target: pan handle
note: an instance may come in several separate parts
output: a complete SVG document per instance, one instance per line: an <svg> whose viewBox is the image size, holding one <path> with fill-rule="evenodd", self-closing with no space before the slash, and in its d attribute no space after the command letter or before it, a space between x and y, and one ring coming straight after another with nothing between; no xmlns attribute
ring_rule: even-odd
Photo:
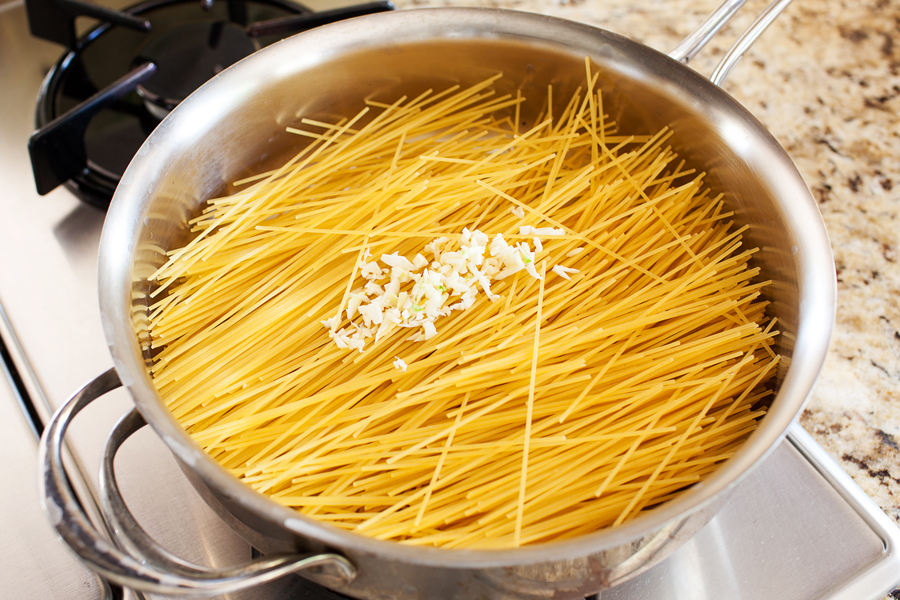
<svg viewBox="0 0 900 600"><path fill-rule="evenodd" d="M122 385L114 369L110 369L77 391L53 416L42 436L39 454L41 503L50 521L63 541L90 567L111 581L131 589L175 595L208 595L229 593L278 578L307 568L328 566L347 582L356 576L356 569L348 559L335 553L269 556L232 568L214 569L190 563L176 557L160 547L136 524L118 494L118 489L108 473L104 474L104 487L117 490L109 506L116 507L119 502L127 515L123 517L120 511L111 521L116 529L115 537L122 547L111 544L94 528L79 505L67 479L61 451L65 433L73 418L95 399ZM138 418L128 414L116 427L109 446L117 448L132 433L142 426ZM104 471L112 468L112 456L104 461ZM138 531L135 538L125 542L126 534L134 533L136 527Z"/></svg>
<svg viewBox="0 0 900 600"><path fill-rule="evenodd" d="M726 0L716 10L668 54L670 58L686 64L696 55L745 3L747 0ZM719 63L710 77L710 81L716 85L721 86L732 70L750 47L792 0L774 0L734 44Z"/></svg>
<svg viewBox="0 0 900 600"><path fill-rule="evenodd" d="M719 63L710 77L710 81L720 87L748 49L768 27L781 12L790 4L791 0L774 0L766 9L742 35L733 45Z"/></svg>
<svg viewBox="0 0 900 600"><path fill-rule="evenodd" d="M668 54L669 57L682 63L687 64L735 14L748 0L726 0L693 31Z"/></svg>

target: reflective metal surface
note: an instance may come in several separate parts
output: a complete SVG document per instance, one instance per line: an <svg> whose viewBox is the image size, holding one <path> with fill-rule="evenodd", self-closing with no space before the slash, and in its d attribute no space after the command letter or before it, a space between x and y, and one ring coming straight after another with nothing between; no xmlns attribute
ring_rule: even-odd
<svg viewBox="0 0 900 600"><path fill-rule="evenodd" d="M666 557L713 516L733 486L777 444L806 401L824 359L834 315L835 281L830 247L815 202L784 150L748 112L720 89L677 61L625 38L584 25L538 15L486 9L433 9L380 14L322 27L268 47L221 73L176 108L148 139L124 175L111 204L101 242L99 271L102 320L117 372L146 419L176 455L204 499L263 552L334 552L346 556L358 567L359 575L338 591L367 598L431 598L578 597L612 587ZM765 419L739 452L701 485L629 523L564 542L488 552L417 548L366 538L299 515L239 483L194 444L164 406L148 375L149 339L145 328L151 275L188 235L186 224L227 183L287 148L285 127L302 116L321 120L353 114L360 98L389 99L455 84L471 85L501 71L506 77L496 84L498 94L520 90L539 101L549 82L565 98L582 82L585 55L596 64L604 94L604 108L624 131L655 131L670 125L678 154L707 173L710 187L724 193L738 225L749 224L746 243L761 250L755 257L771 285L767 290L782 333L778 348L790 366L779 372L779 389ZM523 110L523 121L535 118Z"/></svg>
<svg viewBox="0 0 900 600"><path fill-rule="evenodd" d="M758 599L855 600L880 598L891 589L890 580L900 582L900 532L885 515L858 496L858 489L801 427L794 425L789 436L763 465L747 478L716 518L672 557L635 580L600 595L600 600L630 600L640 598L679 600L754 600Z"/></svg>
<svg viewBox="0 0 900 600"><path fill-rule="evenodd" d="M97 251L104 213L82 203L63 188L41 198L36 192L27 152L27 141L34 129L35 100L43 77L60 56L61 47L30 37L22 1L0 5L0 162L0 306L10 321L0 324L0 333L27 392L43 421L87 380L113 366L103 336L97 297ZM0 438L4 443L4 467L0 511L0 578L6 586L0 596L32 600L51 598L100 598L98 578L80 564L55 536L37 501L37 441L27 428L21 409L5 391L0 391ZM183 478L169 451L148 431L125 446L117 462L121 485L129 499L129 506L154 537L185 559L213 567L238 564L251 559L251 548L213 514ZM114 392L85 410L67 437L75 459L67 466L80 468L84 477L70 470L79 498L91 509L97 488L97 474L107 435L117 420L134 405L127 393ZM229 597L244 599L290 597L307 589L301 585L266 585L245 594L234 594ZM0 386L6 386L6 378L0 375Z"/></svg>
<svg viewBox="0 0 900 600"><path fill-rule="evenodd" d="M40 480L41 504L48 519L61 539L93 570L117 584L144 590L183 595L192 594L210 595L230 592L267 583L288 574L308 569L331 569L337 581L352 579L356 573L354 567L345 558L331 554L278 555L265 557L234 567L212 569L180 559L158 546L134 520L126 504L121 500L114 467L115 455L124 441L144 424L135 410L128 414L112 432L104 458L101 479L101 498L113 543L109 542L89 521L69 484L62 457L63 442L66 431L78 413L100 397L121 386L115 370L110 369L77 392L49 421L41 439L38 460L42 473Z"/></svg>
<svg viewBox="0 0 900 600"><path fill-rule="evenodd" d="M8 380L0 371L0 435L4 449L0 469L0 505L4 510L0 510L0 577L3 581L3 596L10 598L44 598L63 597L75 600L86 600L110 597L108 587L82 564L54 537L43 513L39 508L36 481L37 440L18 404Z"/></svg>
<svg viewBox="0 0 900 600"><path fill-rule="evenodd" d="M104 216L61 189L41 199L35 192L25 147L32 131L35 96L45 71L59 58L60 48L29 37L21 1L0 6L0 157L0 304L9 316L10 328L0 324L0 335L8 345L30 395L44 418L87 380L113 366L102 333L97 294L97 247ZM603 593L602 600L682 600L704 598L795 600L879 600L900 581L896 538L888 555L881 536L896 531L868 498L825 456L828 476L780 477L779 471L794 472L801 455L779 449L740 485L717 518L672 558L623 587ZM2 595L25 600L100 598L100 587L88 570L76 565L38 509L34 440L20 450L11 449L18 438L6 428L22 417L5 392L5 379L0 377L0 439L7 443L0 521L0 576L7 586ZM212 566L233 565L250 560L250 546L231 531L197 495L158 436L145 428L123 444L116 462L123 496L140 524L161 544L185 559ZM71 430L74 455L93 489L106 438L114 423L134 405L125 393L97 401L83 412ZM227 596L228 600L336 599L334 594L311 590L303 578L294 577ZM789 514L798 505L806 508L805 520L768 520L772 515ZM777 546L790 568L772 568L771 556ZM725 556L741 557L730 571L721 568ZM812 443L802 449L814 459L823 452ZM141 600L144 596L126 590L127 600ZM818 468L815 462L800 467L801 471Z"/></svg>

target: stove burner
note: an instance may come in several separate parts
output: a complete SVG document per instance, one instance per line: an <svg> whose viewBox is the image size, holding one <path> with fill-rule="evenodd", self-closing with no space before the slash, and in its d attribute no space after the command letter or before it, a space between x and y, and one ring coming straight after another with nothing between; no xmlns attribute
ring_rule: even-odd
<svg viewBox="0 0 900 600"><path fill-rule="evenodd" d="M45 78L38 100L36 119L38 129L29 142L37 190L42 196L63 183L79 198L105 210L128 163L162 118L178 103L215 74L258 49L294 33L340 19L393 9L386 0L317 13L288 0L232 0L215 2L192 0L151 0L111 16L108 23L102 24L75 42ZM68 43L73 6L85 4L74 0L26 0L32 33L60 43ZM61 2L60 23L41 22L49 14L38 7Z"/></svg>
<svg viewBox="0 0 900 600"><path fill-rule="evenodd" d="M133 63L134 67L149 62L157 66L158 72L136 88L137 93L142 97L149 112L160 119L164 118L175 106L201 85L227 67L248 56L260 48L259 41L247 35L244 28L228 21L184 23L148 40L141 48L138 56Z"/></svg>
<svg viewBox="0 0 900 600"><path fill-rule="evenodd" d="M29 0L26 4L30 31L35 36L73 48L78 42L75 24L76 17L87 16L106 22L143 31L150 31L150 22L134 16L79 0Z"/></svg>

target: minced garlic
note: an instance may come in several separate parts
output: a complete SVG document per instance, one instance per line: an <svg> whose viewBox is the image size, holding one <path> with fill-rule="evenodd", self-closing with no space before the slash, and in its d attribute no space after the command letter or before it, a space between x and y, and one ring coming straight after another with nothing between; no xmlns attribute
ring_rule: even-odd
<svg viewBox="0 0 900 600"><path fill-rule="evenodd" d="M534 265L536 252L543 251L539 236L566 234L562 229L522 226L520 235L533 235L534 249L525 241L510 245L500 233L491 238L480 231L464 228L455 244L447 237L440 237L425 245L423 251L411 260L397 252L381 255L380 261L373 259L367 249L363 254L358 273L367 281L363 286L352 290L347 299L344 315L349 322L348 326L338 329L342 320L341 313L321 322L340 348L363 351L366 341L374 337L375 343L397 327L417 329L407 340L424 342L437 334L436 320L457 310L465 310L473 305L478 294L482 292L493 302L500 297L491 291L491 281L501 280L523 270L533 277L541 279ZM557 265L552 270L568 280L567 273L578 271ZM405 371L407 365L398 357L393 366Z"/></svg>

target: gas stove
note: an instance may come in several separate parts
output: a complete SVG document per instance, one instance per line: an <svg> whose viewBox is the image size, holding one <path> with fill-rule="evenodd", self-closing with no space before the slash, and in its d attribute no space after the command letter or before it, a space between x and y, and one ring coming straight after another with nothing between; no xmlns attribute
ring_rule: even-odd
<svg viewBox="0 0 900 600"><path fill-rule="evenodd" d="M30 138L29 147L37 189L43 195L63 184L82 200L101 208L107 207L125 167L154 128L177 104L214 75L257 50L291 34L333 21L392 9L390 2L383 0L315 12L302 5L282 0L230 0L226 2L187 0L151 0L117 11L74 0L28 0L26 7L31 34L62 45L66 48L45 79L37 100L36 119L39 130ZM75 15L91 15L101 19L100 24L80 36L75 33Z"/></svg>
<svg viewBox="0 0 900 600"><path fill-rule="evenodd" d="M83 147L87 162L68 177L55 173L64 185L38 195L27 149L38 111L38 125L46 126L149 63L161 68L169 51L156 40L131 43L127 53L102 48L110 31L101 26L69 50L30 35L22 1L0 6L0 168L4 188L0 198L0 350L5 377L0 377L0 436L8 446L3 471L0 571L10 598L144 598L157 596L114 588L88 570L57 540L40 509L36 489L36 435L52 413L75 389L113 365L102 333L97 296L97 248L104 217L101 207L139 141L186 91L169 82L154 86L149 78L126 82L129 89L95 112L84 129ZM601 600L729 598L879 600L900 582L900 536L896 528L797 424L783 443L735 489L724 509L694 538L667 560L622 586L598 594ZM129 440L117 456L117 472L124 497L140 523L166 548L190 561L219 567L248 561L254 551L213 514L182 475L168 451L152 432L145 429ZM167 4L193 15L191 27L201 28L205 48L223 52L206 56L201 79L247 51L271 42L290 30L275 30L299 16L314 24L313 12L284 2L248 2L243 17L232 2L215 1L209 9L195 2L148 2L126 12L140 20L167 22L154 11ZM127 393L120 390L92 404L75 422L69 434L73 484L89 514L102 527L97 498L97 470L109 430L132 405ZM336 594L293 575L227 598L340 598ZM113 55L125 72L97 74L89 86L75 85L63 69L74 68L90 50ZM220 46L238 27L243 32L255 22L268 23L233 53ZM95 128L113 128L122 146L96 148ZM127 26L123 38L141 37ZM57 142L65 149L75 142Z"/></svg>

